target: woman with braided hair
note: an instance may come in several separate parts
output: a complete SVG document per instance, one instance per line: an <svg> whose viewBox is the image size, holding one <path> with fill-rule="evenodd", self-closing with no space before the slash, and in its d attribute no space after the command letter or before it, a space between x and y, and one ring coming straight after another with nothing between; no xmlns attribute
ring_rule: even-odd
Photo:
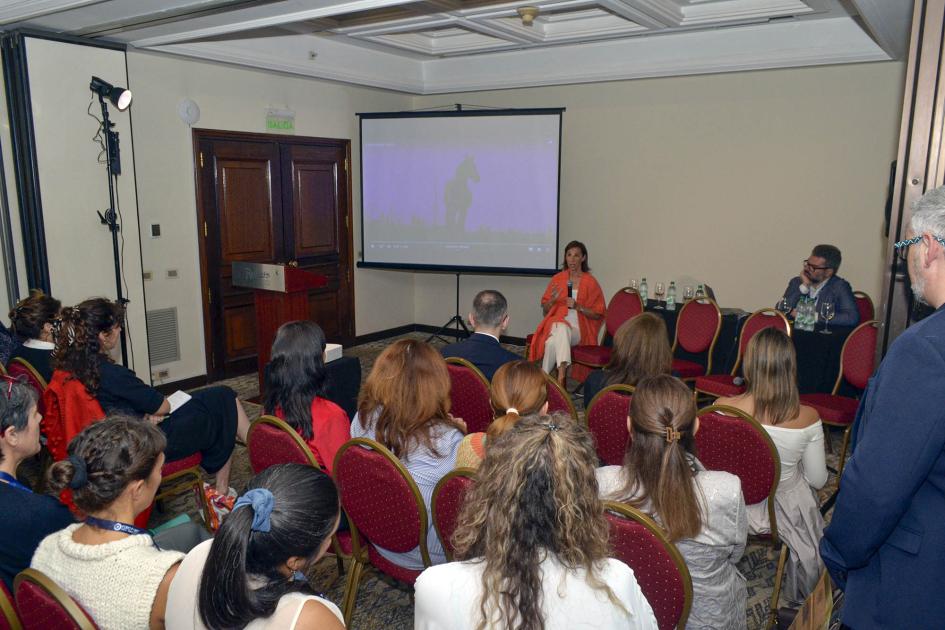
<svg viewBox="0 0 945 630"><path fill-rule="evenodd" d="M117 347L125 310L120 304L101 298L92 298L76 306L63 309L54 354L54 367L65 372L83 384L90 395L97 399L105 413L124 413L149 421L158 426L167 438L166 456L168 461L175 461L199 452L202 456L202 466L207 472L216 474L215 482L216 492L227 494L232 455L236 437L245 440L249 425L249 421L234 391L228 387L221 386L205 388L194 392L190 400L173 410L169 401L162 393L141 381L132 371L113 362L109 353Z"/></svg>
<svg viewBox="0 0 945 630"><path fill-rule="evenodd" d="M644 378L637 384L631 403L627 422L631 436L623 465L598 468L597 474L601 495L606 499L624 502L647 513L659 522L686 561L693 583L693 600L687 628L746 628L747 590L745 580L735 568L746 547L748 525L746 509L738 477L722 471L706 471L696 458L695 439L698 423L692 392L682 381L667 374Z"/></svg>
<svg viewBox="0 0 945 630"><path fill-rule="evenodd" d="M61 302L39 290L32 290L28 298L21 300L10 312L11 330L22 343L11 354L10 359L20 357L29 362L47 383L51 380L52 372L51 358L54 347L53 330L61 308Z"/></svg>
<svg viewBox="0 0 945 630"><path fill-rule="evenodd" d="M608 528L594 475L596 456L591 435L567 416L532 415L522 419L491 443L479 468L476 484L468 492L453 539L456 557L463 560L432 567L423 572L415 584L415 630L506 628L520 630L588 628L657 628L656 620L629 567L616 559L608 558Z"/></svg>

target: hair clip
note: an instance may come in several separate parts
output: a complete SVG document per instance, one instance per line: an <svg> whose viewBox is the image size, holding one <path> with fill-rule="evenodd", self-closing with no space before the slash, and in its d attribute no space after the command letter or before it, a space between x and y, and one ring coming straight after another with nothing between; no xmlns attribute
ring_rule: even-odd
<svg viewBox="0 0 945 630"><path fill-rule="evenodd" d="M506 414L510 414L514 413L519 416L519 410L514 407L510 407L506 409Z"/></svg>
<svg viewBox="0 0 945 630"><path fill-rule="evenodd" d="M667 443L672 443L678 441L681 437L681 432L675 429L671 426L667 426L665 429L665 439Z"/></svg>
<svg viewBox="0 0 945 630"><path fill-rule="evenodd" d="M543 426L549 430L549 431L556 432L560 430L560 426L555 423L551 422L546 424Z"/></svg>
<svg viewBox="0 0 945 630"><path fill-rule="evenodd" d="M274 508L274 496L268 489L262 488L257 488L248 491L235 502L232 511L244 506L250 506L253 511L253 520L251 526L251 531L267 533L271 530L270 515Z"/></svg>

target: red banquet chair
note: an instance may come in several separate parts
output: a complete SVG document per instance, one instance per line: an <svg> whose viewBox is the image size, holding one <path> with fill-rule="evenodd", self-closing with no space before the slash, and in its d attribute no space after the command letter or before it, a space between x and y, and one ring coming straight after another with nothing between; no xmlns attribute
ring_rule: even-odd
<svg viewBox="0 0 945 630"><path fill-rule="evenodd" d="M814 407L818 412L824 425L845 428L838 468L838 476L842 475L851 429L859 402L857 398L836 395L843 379L859 390L864 390L875 368L875 354L879 322L874 319L861 324L854 329L845 341L841 351L839 372L831 394L818 393L800 394L800 403Z"/></svg>
<svg viewBox="0 0 945 630"><path fill-rule="evenodd" d="M14 578L14 585L17 607L21 615L21 620L25 630L95 630L97 627L89 614L59 586L44 574L34 569L25 569Z"/></svg>
<svg viewBox="0 0 945 630"><path fill-rule="evenodd" d="M15 357L9 361L7 368L7 373L12 377L24 379L36 392L39 397L37 404L39 413L44 413L44 409L42 403L42 396L47 387L46 381L29 361L22 357Z"/></svg>
<svg viewBox="0 0 945 630"><path fill-rule="evenodd" d="M608 304L605 319L606 333L613 337L618 329L624 322L644 312L644 305L638 292L626 286L615 293ZM578 345L571 348L572 363L586 366L592 369L597 369L605 366L610 362L611 348L599 345Z"/></svg>
<svg viewBox="0 0 945 630"><path fill-rule="evenodd" d="M674 544L669 541L661 527L647 515L626 504L608 501L604 503L605 514L609 527L609 540L612 551L611 556L625 563L631 568L644 596L652 608L660 630L684 628L690 611L693 595L691 576L683 558Z"/></svg>
<svg viewBox="0 0 945 630"><path fill-rule="evenodd" d="M19 619L12 594L9 591L5 582L0 581L0 630L22 630L22 625Z"/></svg>
<svg viewBox="0 0 945 630"><path fill-rule="evenodd" d="M569 415L573 420L578 421L578 416L576 408L571 397L563 387L554 379L548 374L543 372L546 382L548 409L548 414L559 413L564 413Z"/></svg>
<svg viewBox="0 0 945 630"><path fill-rule="evenodd" d="M443 545L448 562L453 560L453 547L451 539L458 525L458 519L466 494L473 486L475 482L474 478L476 471L468 468L457 468L449 473L440 480L435 487L432 495L431 508L433 522L440 540Z"/></svg>
<svg viewBox="0 0 945 630"><path fill-rule="evenodd" d="M480 370L467 360L457 357L449 357L446 361L451 381L451 414L465 421L467 428L467 433L484 432L494 419L494 413L491 405L489 383Z"/></svg>
<svg viewBox="0 0 945 630"><path fill-rule="evenodd" d="M251 423L247 436L247 446L250 465L255 475L273 465L287 463L296 463L319 468L317 460L308 446L297 432L283 420L273 416L264 415Z"/></svg>
<svg viewBox="0 0 945 630"><path fill-rule="evenodd" d="M875 311L873 302L868 294L862 291L854 291L853 293L857 309L859 313L859 320L862 324L875 318Z"/></svg>
<svg viewBox="0 0 945 630"><path fill-rule="evenodd" d="M407 470L395 455L380 443L364 438L356 438L345 443L336 454L332 471L340 493L342 506L348 518L350 531L338 535L338 541L343 551L351 554L353 562L348 574L342 603L345 625L349 627L363 570L368 563L385 574L412 585L422 572L400 566L388 560L377 551L376 545L399 554L419 547L424 568L431 565L427 546L428 520L427 511L419 489Z"/></svg>
<svg viewBox="0 0 945 630"><path fill-rule="evenodd" d="M600 390L587 407L586 420L588 428L594 438L596 451L603 465L617 465L622 464L630 436L627 426L627 418L631 397L635 389L628 385L611 385Z"/></svg>
<svg viewBox="0 0 945 630"><path fill-rule="evenodd" d="M776 618L782 577L787 557L787 548L779 538L774 502L781 472L780 457L773 442L764 428L748 414L733 407L722 405L712 405L698 411L699 429L695 436L699 461L709 470L719 470L731 473L740 479L743 494L746 505L752 505L766 501L770 533L750 536L752 540L769 544L777 553L780 547L769 613L769 628Z"/></svg>
<svg viewBox="0 0 945 630"><path fill-rule="evenodd" d="M744 393L745 387L735 383L747 345L754 335L764 329L771 327L780 328L790 337L791 327L786 317L777 310L770 308L763 308L752 313L744 322L739 337L737 359L730 374L709 374L695 378L695 392L714 397L733 396Z"/></svg>
<svg viewBox="0 0 945 630"><path fill-rule="evenodd" d="M708 298L700 297L686 302L678 314L672 351L674 355L679 347L691 354L705 354L707 360L705 367L694 361L676 358L672 359L672 371L684 380L692 380L699 376L710 374L712 365L712 354L720 331L722 318L720 310L715 301Z"/></svg>

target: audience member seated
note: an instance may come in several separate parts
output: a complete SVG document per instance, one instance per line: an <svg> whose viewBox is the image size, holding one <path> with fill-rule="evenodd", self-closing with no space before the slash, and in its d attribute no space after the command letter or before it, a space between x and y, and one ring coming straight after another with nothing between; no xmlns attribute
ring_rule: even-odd
<svg viewBox="0 0 945 630"><path fill-rule="evenodd" d="M671 374L672 353L664 320L658 316L651 313L643 313L623 323L614 335L612 352L609 364L602 370L596 370L590 373L584 383L584 398L585 406L589 405L594 396L604 387L620 384L634 386L643 378L663 374Z"/></svg>
<svg viewBox="0 0 945 630"><path fill-rule="evenodd" d="M204 630L208 628L245 628L249 630L331 630L344 628L342 613L333 603L313 593L305 574L326 553L339 520L339 499L334 483L325 473L300 464L282 464L270 467L251 480L244 495L238 499L232 512L224 520L214 539L196 546L183 560L171 585L168 601L167 627L176 630Z"/></svg>
<svg viewBox="0 0 945 630"><path fill-rule="evenodd" d="M836 275L841 262L841 251L833 245L820 244L814 247L809 257L804 261L800 275L791 279L783 295L790 308L792 318L796 313L796 306L802 295L814 299L819 314L822 302L828 301L834 304L834 318L830 320L830 324L851 327L859 324L859 313L850 283Z"/></svg>
<svg viewBox="0 0 945 630"><path fill-rule="evenodd" d="M31 566L45 574L60 586L88 612L101 630L125 630L131 628L163 628L169 587L183 554L159 549L148 532L132 525L136 516L150 506L160 483L166 443L164 435L150 423L122 417L110 417L89 426L70 443L68 459L53 464L48 474L48 484L54 493L70 487L75 504L88 515L85 522L71 525L46 537L36 550Z"/></svg>
<svg viewBox="0 0 945 630"><path fill-rule="evenodd" d="M52 376L51 356L54 348L53 329L61 307L61 302L35 289L29 297L19 302L10 312L11 328L22 343L11 354L10 359L18 357L25 359L32 365L48 384Z"/></svg>
<svg viewBox="0 0 945 630"><path fill-rule="evenodd" d="M0 322L0 363L6 365L16 349L20 345L12 331L7 328L7 326Z"/></svg>
<svg viewBox="0 0 945 630"><path fill-rule="evenodd" d="M543 369L547 372L556 374L558 382L564 386L567 375L567 369L571 362L571 347L577 345L597 345L599 332L606 312L605 300L600 286L590 273L586 246L578 241L571 241L565 248L565 259L562 266L563 270L552 277L541 299L544 318L536 330L529 351L529 361L541 360Z"/></svg>
<svg viewBox="0 0 945 630"><path fill-rule="evenodd" d="M283 419L298 432L308 445L322 469L330 474L336 452L350 437L350 423L346 413L338 405L324 397L328 384L328 375L324 361L325 337L321 328L313 321L293 321L282 325L278 330L272 346L271 359L265 371L265 393L263 401L265 412Z"/></svg>
<svg viewBox="0 0 945 630"><path fill-rule="evenodd" d="M501 292L493 290L483 290L474 297L473 310L467 317L474 330L473 334L466 340L448 345L441 349L441 354L445 357L460 357L471 362L491 381L497 369L504 364L521 358L502 347L498 341L509 325L508 302Z"/></svg>
<svg viewBox="0 0 945 630"><path fill-rule="evenodd" d="M775 497L775 509L779 534L791 550L782 588L782 600L787 607L798 608L815 585L824 567L819 555L818 546L823 534L824 524L814 490L823 487L828 477L825 461L823 427L815 408L800 404L796 382L796 358L793 343L782 330L767 328L754 335L746 349L743 366L747 390L742 396L718 399L717 403L735 407L751 415L762 424L777 448L781 461L781 476ZM766 533L770 530L766 504L749 506L749 525L751 533Z"/></svg>
<svg viewBox="0 0 945 630"><path fill-rule="evenodd" d="M523 419L491 444L461 511L453 541L458 561L424 570L415 585L415 630L459 630L481 628L544 628L548 630L578 628L657 628L656 620L629 567L615 559L608 558L608 530L594 477L596 455L590 434L564 415L546 416L533 415Z"/></svg>
<svg viewBox="0 0 945 630"><path fill-rule="evenodd" d="M358 410L351 424L351 438L367 437L384 445L399 458L416 483L426 506L428 517L428 549L431 562L437 564L445 562L443 547L432 524L431 500L433 491L438 481L455 467L457 451L466 429L464 422L449 413L451 383L445 361L430 344L411 339L402 339L388 346L377 359L360 393ZM382 548L377 548L385 558L403 567L418 570L424 569L419 547L405 553L395 553Z"/></svg>
<svg viewBox="0 0 945 630"><path fill-rule="evenodd" d="M661 524L686 561L693 582L693 601L687 624L688 628L746 628L747 589L745 580L735 566L745 550L748 528L746 509L738 477L722 471L706 471L695 457L695 434L698 424L692 393L685 384L672 376L660 375L641 380L632 398L628 420L631 438L623 466L608 466L598 469L597 476L601 493L605 498L627 503L649 514Z"/></svg>
<svg viewBox="0 0 945 630"><path fill-rule="evenodd" d="M169 401L162 393L140 380L131 370L113 362L110 353L117 347L125 310L120 304L101 298L93 298L62 311L62 324L57 339L54 368L68 373L83 384L90 394L96 398L106 413L124 413L149 421L159 427L167 438L167 461L177 461L200 451L202 457L202 466L207 472L216 474L215 485L219 493L227 495L233 448L237 435L245 442L249 421L233 390L223 386L205 388L192 393L191 399L173 411Z"/></svg>
<svg viewBox="0 0 945 630"><path fill-rule="evenodd" d="M53 497L34 493L16 479L16 470L21 462L40 451L40 422L42 417L37 411L37 394L30 386L3 376L0 395L0 532L0 576L12 593L14 576L28 566L36 548L46 536L75 522L67 507Z"/></svg>
<svg viewBox="0 0 945 630"><path fill-rule="evenodd" d="M485 454L486 442L492 442L515 425L521 417L537 413L544 414L548 411L547 386L543 372L537 364L521 360L517 360L501 366L492 380L490 391L491 403L497 417L489 426L485 433L480 432L468 434L461 443L457 455L456 467L478 468Z"/></svg>

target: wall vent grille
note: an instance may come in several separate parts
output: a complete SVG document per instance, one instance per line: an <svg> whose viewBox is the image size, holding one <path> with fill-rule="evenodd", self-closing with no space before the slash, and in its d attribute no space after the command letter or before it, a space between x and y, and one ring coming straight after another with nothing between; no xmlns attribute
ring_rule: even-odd
<svg viewBox="0 0 945 630"><path fill-rule="evenodd" d="M150 362L152 366L180 360L180 349L177 307L152 310L146 312Z"/></svg>

